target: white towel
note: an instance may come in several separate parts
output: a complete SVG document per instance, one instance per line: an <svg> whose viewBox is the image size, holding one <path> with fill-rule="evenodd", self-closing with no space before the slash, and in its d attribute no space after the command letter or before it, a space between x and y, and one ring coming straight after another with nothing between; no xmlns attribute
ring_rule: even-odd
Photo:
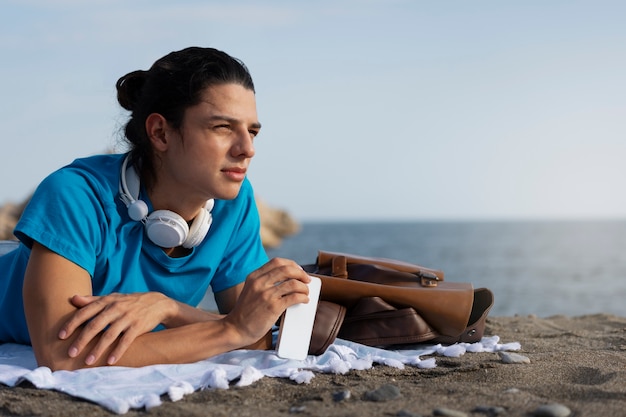
<svg viewBox="0 0 626 417"><path fill-rule="evenodd" d="M237 379L236 386L247 386L264 377L290 378L298 383L309 383L316 372L342 374L352 370L367 370L375 363L400 368L408 365L423 368L432 368L436 366L434 358L420 359L427 355L460 356L467 352L492 352L521 349L519 342L500 344L498 336L490 336L472 344L461 343L449 346L436 345L430 346L418 346L413 349L395 350L382 350L339 339L321 356L308 356L303 362L279 358L274 351L239 350L219 355L209 359L190 364L168 365L155 365L137 368L111 366L69 371L52 371L46 367L37 367L31 346L11 344L0 344L0 383L13 387L23 381L28 381L39 389L52 389L99 404L114 413L123 414L132 408L151 408L161 404L161 395L166 394L174 402L197 390L212 388L228 389L231 383Z"/></svg>

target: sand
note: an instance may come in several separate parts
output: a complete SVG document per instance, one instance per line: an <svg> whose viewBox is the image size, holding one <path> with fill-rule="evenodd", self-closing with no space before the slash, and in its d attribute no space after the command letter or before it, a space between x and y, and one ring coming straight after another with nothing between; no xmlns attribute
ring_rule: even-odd
<svg viewBox="0 0 626 417"><path fill-rule="evenodd" d="M458 358L437 357L437 367L433 369L406 368L402 370L380 365L365 371L354 371L344 375L317 374L310 384L299 385L286 379L265 378L248 387L195 392L177 403L164 399L164 404L149 411L130 411L125 416L279 416L293 415L314 416L435 416L437 408L446 408L462 412L469 416L499 415L531 417L541 405L557 403L570 409L572 416L626 416L626 318L600 314L577 317L556 316L547 318L527 317L496 317L488 319L486 335L500 335L502 343L519 341L523 347L518 353L530 359L530 364L505 364L496 353L468 353ZM0 416L114 416L102 407L53 391L40 390L27 386L10 388L2 386L0 390ZM393 385L401 393L397 398L376 402L367 399L365 394L387 384ZM335 402L334 394L349 391L349 398Z"/></svg>

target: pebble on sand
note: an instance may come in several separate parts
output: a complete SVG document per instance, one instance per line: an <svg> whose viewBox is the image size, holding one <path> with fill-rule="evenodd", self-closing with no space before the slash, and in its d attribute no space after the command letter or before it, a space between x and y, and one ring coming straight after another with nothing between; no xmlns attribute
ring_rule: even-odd
<svg viewBox="0 0 626 417"><path fill-rule="evenodd" d="M371 401L378 402L382 402L392 400L398 398L400 395L400 390L396 385L386 384L374 390L365 393L365 399Z"/></svg>
<svg viewBox="0 0 626 417"><path fill-rule="evenodd" d="M518 354L510 352L498 352L499 355L503 363L510 364L526 364L530 363L530 359L528 357Z"/></svg>
<svg viewBox="0 0 626 417"><path fill-rule="evenodd" d="M566 417L570 416L571 410L567 407L561 404L555 403L543 405L539 407L534 411L533 415L536 417Z"/></svg>
<svg viewBox="0 0 626 417"><path fill-rule="evenodd" d="M433 410L433 414L436 416L451 417L468 417L468 414L464 412L447 408L440 407Z"/></svg>

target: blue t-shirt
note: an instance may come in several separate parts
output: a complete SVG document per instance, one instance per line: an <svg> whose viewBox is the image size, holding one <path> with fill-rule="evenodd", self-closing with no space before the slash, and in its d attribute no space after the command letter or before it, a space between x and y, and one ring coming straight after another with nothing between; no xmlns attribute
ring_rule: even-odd
<svg viewBox="0 0 626 417"><path fill-rule="evenodd" d="M93 295L104 295L114 292L125 293L157 291L179 301L197 306L210 286L215 293L243 282L248 274L262 265L268 260L260 239L260 222L252 188L248 180L244 181L238 196L232 200L215 200L212 225L205 239L186 256L179 258L170 258L147 237L142 223L130 219L118 191L121 164L125 155L99 155L77 160L47 177L37 189L15 228L15 234L21 242L18 248L0 258L0 342L30 343L24 313L22 294L23 277L34 240L84 269L91 275ZM153 209L143 187L139 197L147 203L150 211Z"/></svg>

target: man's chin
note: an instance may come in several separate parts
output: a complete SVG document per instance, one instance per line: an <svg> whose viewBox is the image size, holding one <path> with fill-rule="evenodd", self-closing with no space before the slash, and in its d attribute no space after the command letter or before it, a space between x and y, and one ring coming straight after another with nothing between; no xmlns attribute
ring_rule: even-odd
<svg viewBox="0 0 626 417"><path fill-rule="evenodd" d="M232 200L236 198L239 194L241 187L241 185L235 188L234 187L228 190L225 190L217 195L215 198L221 200Z"/></svg>

